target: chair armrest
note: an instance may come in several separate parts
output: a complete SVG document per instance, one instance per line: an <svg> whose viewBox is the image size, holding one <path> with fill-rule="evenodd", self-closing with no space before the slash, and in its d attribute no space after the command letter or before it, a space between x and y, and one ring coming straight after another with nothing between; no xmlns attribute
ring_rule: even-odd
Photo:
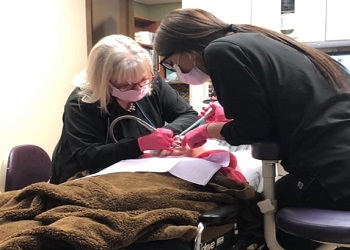
<svg viewBox="0 0 350 250"><path fill-rule="evenodd" d="M263 160L280 160L282 156L282 155L279 143L269 142L256 142L258 143L253 143L251 148L252 153L252 157L256 159Z"/></svg>
<svg viewBox="0 0 350 250"><path fill-rule="evenodd" d="M231 219L236 217L240 211L240 206L237 204L228 204L230 205L225 205L219 206L209 211L203 213L199 218L199 222L201 222L206 225L210 225L225 224Z"/></svg>

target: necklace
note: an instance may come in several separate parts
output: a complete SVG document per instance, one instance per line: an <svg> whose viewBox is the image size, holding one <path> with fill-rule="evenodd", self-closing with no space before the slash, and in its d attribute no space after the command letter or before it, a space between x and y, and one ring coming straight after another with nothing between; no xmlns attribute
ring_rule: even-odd
<svg viewBox="0 0 350 250"><path fill-rule="evenodd" d="M135 103L130 103L130 105L128 109L126 110L129 112L135 111L136 109L135 105L133 104Z"/></svg>

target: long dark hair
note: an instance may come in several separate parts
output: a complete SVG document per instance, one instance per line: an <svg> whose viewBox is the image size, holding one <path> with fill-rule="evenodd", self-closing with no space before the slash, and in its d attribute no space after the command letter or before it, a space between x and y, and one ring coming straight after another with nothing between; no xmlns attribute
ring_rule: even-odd
<svg viewBox="0 0 350 250"><path fill-rule="evenodd" d="M299 42L290 37L271 30L256 26L244 24L239 25L229 24L224 22L205 10L189 8L184 8L171 11L162 21L155 35L154 48L160 56L167 56L176 53L180 53L194 51L201 53L210 42L231 33L246 32L254 32L261 33L271 38L289 46L305 54L331 83L336 88L350 90L350 76L346 71L344 67L325 53L316 49Z"/></svg>

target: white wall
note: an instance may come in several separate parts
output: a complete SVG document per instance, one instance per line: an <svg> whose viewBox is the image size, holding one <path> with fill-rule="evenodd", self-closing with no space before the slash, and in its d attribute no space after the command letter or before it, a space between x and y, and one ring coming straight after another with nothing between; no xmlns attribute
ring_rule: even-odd
<svg viewBox="0 0 350 250"><path fill-rule="evenodd" d="M87 54L85 0L8 0L1 1L0 14L0 29L1 33L0 44L0 63L1 67L0 80L1 91L0 104L0 162L5 156L10 148L19 144L36 144L42 147L51 155L60 135L62 124L63 107L67 97L73 88L71 81L75 74L85 67Z"/></svg>

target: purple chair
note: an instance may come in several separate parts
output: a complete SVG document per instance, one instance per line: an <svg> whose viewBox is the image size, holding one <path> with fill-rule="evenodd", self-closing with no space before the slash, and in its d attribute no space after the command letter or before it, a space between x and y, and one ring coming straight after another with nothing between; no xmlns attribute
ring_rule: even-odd
<svg viewBox="0 0 350 250"><path fill-rule="evenodd" d="M1 184L2 191L6 191L17 190L24 188L26 186L36 182L48 181L50 177L51 165L51 159L45 150L38 146L34 145L26 144L28 145L20 145L16 146L10 150L7 160L2 167L5 168L1 173L6 177L1 179L4 181Z"/></svg>
<svg viewBox="0 0 350 250"><path fill-rule="evenodd" d="M256 143L252 145L252 154L253 158L262 160L263 174L263 192L265 200L259 203L260 210L264 213L264 231L266 244L270 250L278 250L283 249L276 240L276 227L285 232L292 235L317 242L322 243L317 249L328 250L336 249L340 247L350 247L350 211L339 211L322 209L308 208L283 208L275 214L277 205L274 194L274 184L276 176L275 171L281 155L278 144L272 143Z"/></svg>

